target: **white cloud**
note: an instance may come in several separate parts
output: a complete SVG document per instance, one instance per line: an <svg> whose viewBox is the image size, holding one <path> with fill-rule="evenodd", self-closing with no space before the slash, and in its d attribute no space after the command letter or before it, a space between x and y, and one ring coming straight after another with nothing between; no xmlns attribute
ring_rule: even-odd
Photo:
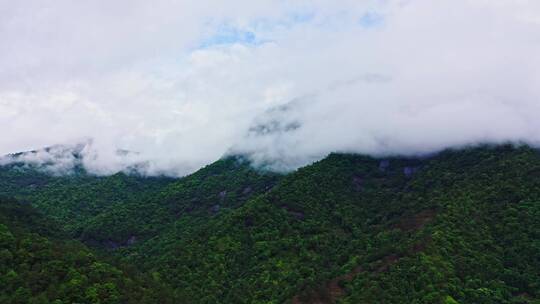
<svg viewBox="0 0 540 304"><path fill-rule="evenodd" d="M148 173L186 174L228 152L249 152L257 161L273 163L278 169L298 167L333 151L344 151L377 154L401 153L406 154L425 153L451 146L480 142L523 141L533 144L540 142L540 38L540 4L534 1L488 0L433 1L421 0L401 1L255 1L95 1L84 3L68 1L0 1L0 121L4 134L0 138L0 154L92 137L92 156L84 164L97 172L113 172L137 162L146 161ZM253 125L280 122L264 137L248 131ZM119 148L139 152L127 159L115 154ZM287 110L269 110L287 104ZM366 16L377 17L367 22Z"/></svg>

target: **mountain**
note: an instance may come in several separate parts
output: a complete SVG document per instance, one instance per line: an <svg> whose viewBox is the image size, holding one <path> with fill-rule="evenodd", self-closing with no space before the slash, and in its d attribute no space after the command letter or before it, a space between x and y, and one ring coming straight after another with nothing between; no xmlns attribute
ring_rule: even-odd
<svg viewBox="0 0 540 304"><path fill-rule="evenodd" d="M169 224L173 223L181 214L189 215L196 220L234 208L246 200L271 188L281 175L268 172L261 172L252 168L247 161L241 157L230 157L219 160L189 176L181 179L166 177L148 177L137 174L118 173L107 176L98 176L87 172L83 167L81 152L85 145L78 145L73 147L59 146L36 151L14 154L11 162L4 166L0 166L0 192L5 196L12 196L20 200L29 202L47 216L58 221L69 234L90 244L107 246L114 248L121 247L138 239L152 236ZM59 168L71 157L75 163L66 174L51 174L50 168ZM28 163L23 161L36 158L34 154L47 154L46 161Z"/></svg>
<svg viewBox="0 0 540 304"><path fill-rule="evenodd" d="M80 234L82 230L89 225L88 221L101 214L109 212L128 202L141 200L156 194L163 187L173 181L173 179L164 177L145 177L120 173L109 176L97 176L88 173L81 167L76 170L64 175L51 174L40 167L27 166L16 163L0 167L0 194L6 196L12 196L23 202L29 202L43 214L59 222L65 230L74 235Z"/></svg>
<svg viewBox="0 0 540 304"><path fill-rule="evenodd" d="M67 238L55 223L47 219L28 204L0 197L0 303L147 303L173 303L171 290L150 276L138 272L135 268L117 264L101 257L79 242Z"/></svg>
<svg viewBox="0 0 540 304"><path fill-rule="evenodd" d="M36 170L21 170L11 166L0 167L0 194L16 197L20 204L33 208L45 219L55 221L60 231L89 250L122 265L134 265L142 273L150 276L163 292L170 290L168 297L178 303L540 303L540 152L527 146L499 145L450 150L420 158L383 158L346 154L331 154L327 158L288 174L277 174L254 168L241 156L223 158L191 175L176 179L119 174L102 178L88 174L55 176ZM24 224L30 229L36 225L31 222Z"/></svg>

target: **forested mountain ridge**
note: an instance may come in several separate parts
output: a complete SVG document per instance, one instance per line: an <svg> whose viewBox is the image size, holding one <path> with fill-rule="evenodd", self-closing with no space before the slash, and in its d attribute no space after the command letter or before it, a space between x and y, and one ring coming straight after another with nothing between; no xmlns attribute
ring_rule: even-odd
<svg viewBox="0 0 540 304"><path fill-rule="evenodd" d="M187 177L176 180L148 180L148 188L137 194L130 185L146 185L148 179L124 175L107 177L129 186L113 188L122 199L105 208L97 207L99 214L86 217L84 225L74 226L44 204L58 202L69 207L76 194L66 197L62 193L77 193L84 190L72 185L69 191L61 190L65 182L52 185L50 191L38 192L48 198L41 201L30 195L28 187L13 187L13 181L19 180L12 168L0 168L0 191L27 201L41 212L59 222L63 230L97 248L108 248L106 255L114 257L121 265L135 265L163 286L170 286L171 296L178 303L501 303L539 303L540 292L540 155L537 150L524 146L501 145L449 150L425 158L404 158L392 157L381 159L358 155L332 154L323 160L284 176L255 170L241 157L225 158ZM91 193L80 195L86 198L98 197L108 184L97 187L83 187ZM36 172L24 177L49 178ZM121 194L125 190L134 195Z"/></svg>
<svg viewBox="0 0 540 304"><path fill-rule="evenodd" d="M120 206L91 219L81 235L82 239L87 241L112 239L119 242L133 237L145 239L158 236L171 229L175 222L179 220L183 220L182 230L188 230L197 225L203 224L212 217L226 213L236 208L251 198L270 190L281 177L279 174L268 172L261 172L251 167L248 162L238 157L227 157L205 167L190 175L167 184L160 188L153 196L127 201ZM117 226L111 230L112 225Z"/></svg>
<svg viewBox="0 0 540 304"><path fill-rule="evenodd" d="M89 174L80 169L67 175L52 175L32 167L27 168L14 165L9 166L0 167L0 193L5 196L12 196L23 202L29 202L43 214L58 221L63 228L73 236L79 236L89 225L93 218L112 211L129 202L147 199L155 195L173 179L163 177L151 178L120 173L109 176L97 176Z"/></svg>
<svg viewBox="0 0 540 304"><path fill-rule="evenodd" d="M192 214L194 218L204 218L236 207L247 199L270 189L281 178L279 174L259 171L251 167L247 161L240 157L227 157L211 164L184 178L150 177L134 174L119 173L108 176L97 176L86 172L82 166L78 166L64 174L51 174L41 167L18 162L0 167L0 193L5 196L12 196L20 200L29 202L47 216L56 220L73 236L94 245L117 248L137 239L153 236L165 226L173 222L181 214Z"/></svg>

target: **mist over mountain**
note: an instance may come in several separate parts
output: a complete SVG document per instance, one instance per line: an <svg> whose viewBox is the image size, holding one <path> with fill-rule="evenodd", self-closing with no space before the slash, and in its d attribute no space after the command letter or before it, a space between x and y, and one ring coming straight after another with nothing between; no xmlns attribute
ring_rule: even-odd
<svg viewBox="0 0 540 304"><path fill-rule="evenodd" d="M28 151L58 144L74 145L84 138L93 138L91 147L84 150L83 164L89 171L108 174L144 164L146 174L185 175L227 154L248 154L254 162L281 171L287 171L320 159L331 152L351 152L375 155L411 155L428 153L450 147L482 143L522 142L538 147L540 123L540 4L534 1L494 1L472 0L435 2L422 0L408 1L297 1L290 3L279 1L235 1L217 4L206 1L158 1L150 5L145 1L96 1L82 5L70 1L38 2L13 2L2 6L0 13L0 122L4 136L0 136L0 154ZM28 162L46 161L57 154L35 153L24 158ZM72 165L75 160L69 155L59 157L59 168ZM118 150L135 151L133 155L118 155Z"/></svg>
<svg viewBox="0 0 540 304"><path fill-rule="evenodd" d="M354 304L373 303L404 304L540 304L540 0L254 0L113 0L0 0L0 304L64 304L71 303L106 304Z"/></svg>
<svg viewBox="0 0 540 304"><path fill-rule="evenodd" d="M76 173L81 170L87 173L98 175L110 175L122 171L128 173L137 173L146 174L149 168L148 163L137 159L137 153L125 150L117 150L111 154L112 158L105 160L102 158L108 154L99 154L93 145L93 140L88 139L78 143L72 144L59 144L31 151L19 152L6 155L0 157L0 166L8 166L22 170L36 170L56 175L68 175Z"/></svg>

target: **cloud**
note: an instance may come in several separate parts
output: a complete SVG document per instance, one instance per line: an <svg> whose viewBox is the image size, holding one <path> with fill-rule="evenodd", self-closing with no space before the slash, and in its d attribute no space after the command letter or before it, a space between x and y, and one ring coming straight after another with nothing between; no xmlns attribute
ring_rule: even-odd
<svg viewBox="0 0 540 304"><path fill-rule="evenodd" d="M62 1L17 1L0 5L0 122L6 135L0 137L0 154L93 138L91 153L84 165L96 172L109 173L142 164L148 174L184 175L228 153L247 153L257 162L279 170L297 168L334 151L365 153L379 155L428 153L448 147L483 142L523 141L536 146L540 140L540 36L540 4L532 1L490 0L429 1L425 0L367 1L229 1L225 2L203 1L95 1L86 4ZM127 158L116 154L119 149L138 152Z"/></svg>
<svg viewBox="0 0 540 304"><path fill-rule="evenodd" d="M75 168L82 165L80 156L86 145L57 145L43 149L7 155L0 157L0 166L11 165L21 170L30 169L36 169L36 168L54 175L61 175L73 173Z"/></svg>

